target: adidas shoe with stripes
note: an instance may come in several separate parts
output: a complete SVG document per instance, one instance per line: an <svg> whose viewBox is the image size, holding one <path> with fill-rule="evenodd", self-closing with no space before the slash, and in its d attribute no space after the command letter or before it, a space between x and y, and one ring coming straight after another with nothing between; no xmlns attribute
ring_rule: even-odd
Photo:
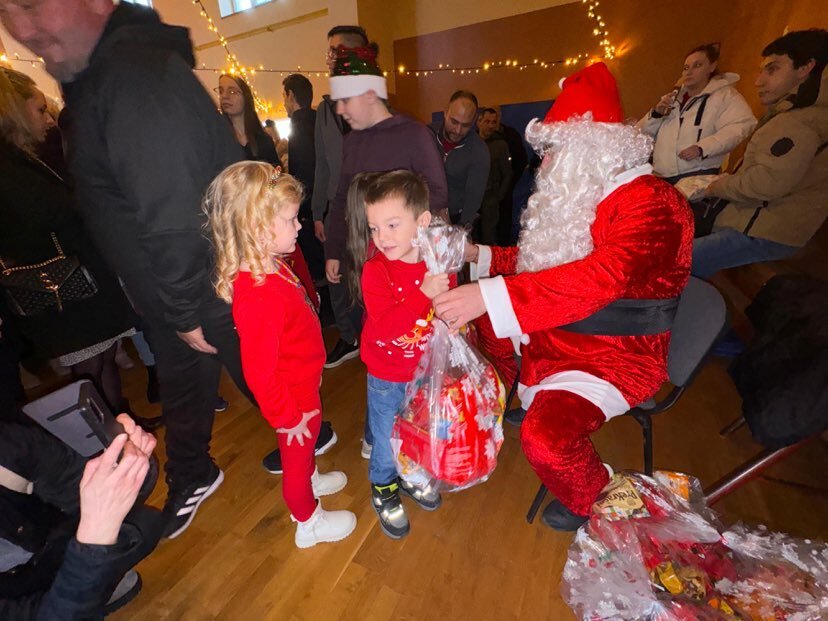
<svg viewBox="0 0 828 621"><path fill-rule="evenodd" d="M174 539L186 530L192 521L201 503L214 493L224 480L224 474L216 465L212 463L212 471L206 482L193 484L181 490L170 492L163 511L167 516L168 520L164 533L165 538Z"/></svg>

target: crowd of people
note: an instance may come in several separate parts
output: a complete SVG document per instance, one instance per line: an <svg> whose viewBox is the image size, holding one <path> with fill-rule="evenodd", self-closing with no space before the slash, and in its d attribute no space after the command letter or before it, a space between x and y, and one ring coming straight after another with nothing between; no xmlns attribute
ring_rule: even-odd
<svg viewBox="0 0 828 621"><path fill-rule="evenodd" d="M399 478L394 462L391 429L436 319L457 330L473 322L482 348L508 384L515 380L520 355L521 444L528 461L555 498L544 510L543 523L558 530L577 530L611 475L588 439L604 422L653 396L665 379L669 332L677 301L691 273L705 278L727 267L791 256L807 243L828 216L828 113L825 82L828 31L790 31L764 48L756 87L766 113L758 123L736 86L739 76L718 71L718 46L702 45L687 54L681 81L636 125L625 123L615 78L601 62L569 76L545 119L530 123L525 136L542 158L516 246L512 246L512 191L528 165L523 139L467 89L451 93L441 122L427 126L390 108L377 48L359 26L336 26L326 36L330 91L314 110L312 84L298 73L283 79L283 96L292 127L286 152L257 115L250 86L238 76L220 75L214 101L192 72L195 60L186 29L162 23L153 10L108 0L65 0L47 11L34 12L17 0L0 0L0 19L12 35L44 58L47 70L62 84L66 105L56 122L32 79L12 69L0 68L0 352L4 451L0 455L0 572L0 608L23 618L45 618L59 607L61 618L99 617L133 597L141 583L131 568L164 538L180 537L225 477L209 451L222 367L274 430L276 449L262 458L265 469L281 476L298 548L345 539L357 526L353 512L324 510L319 498L342 491L349 479L344 472L319 473L314 458L337 444L336 434L321 409L322 372L359 356L369 371L362 455L368 460L368 499L386 536L401 539L411 530L403 498L430 512L443 503L438 490ZM18 361L24 349L94 382L125 429L99 457L86 461L19 417ZM164 421L142 420L123 399L115 357L118 340L136 335L154 357ZM413 237L436 218L468 228L471 283L427 271ZM162 513L142 505L154 482L151 427L166 424L165 476L169 491ZM325 287L340 337L329 353L322 340L319 287ZM43 147L58 130L66 147L66 164ZM729 153L747 139L743 160L721 169ZM62 519L42 513L54 504Z"/></svg>

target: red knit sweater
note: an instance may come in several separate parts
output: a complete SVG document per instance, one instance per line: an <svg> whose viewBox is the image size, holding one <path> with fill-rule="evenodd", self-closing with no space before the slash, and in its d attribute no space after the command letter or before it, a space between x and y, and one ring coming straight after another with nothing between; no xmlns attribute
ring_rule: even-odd
<svg viewBox="0 0 828 621"><path fill-rule="evenodd" d="M293 284L293 273L285 268L282 274L268 274L261 286L256 286L250 272L240 272L234 282L232 310L240 341L242 365L245 378L258 403L263 416L275 428L291 428L300 422L302 413L314 409L326 354L318 318L310 304L303 287Z"/></svg>
<svg viewBox="0 0 828 621"><path fill-rule="evenodd" d="M407 382L411 380L431 332L430 321L432 302L420 289L426 269L424 261L413 264L397 261L389 261L380 251L364 264L361 282L361 288L366 310L366 316L360 344L361 357L371 375L383 380L395 382Z"/></svg>

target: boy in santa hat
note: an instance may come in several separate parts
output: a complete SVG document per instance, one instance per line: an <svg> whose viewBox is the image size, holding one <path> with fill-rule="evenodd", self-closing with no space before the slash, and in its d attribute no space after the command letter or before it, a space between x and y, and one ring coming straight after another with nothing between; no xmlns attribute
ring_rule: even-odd
<svg viewBox="0 0 828 621"><path fill-rule="evenodd" d="M687 202L673 187L653 176L649 160L653 140L625 123L615 80L603 63L596 63L565 79L561 93L542 123L533 121L527 129L527 139L544 159L536 179L536 191L522 217L522 228L517 249L469 245L466 255L484 278L436 297L436 313L455 328L487 313L497 337L519 339L522 362L519 396L527 414L521 426L521 442L525 455L542 482L557 497L543 511L543 522L557 530L575 530L587 520L592 503L609 480L610 470L598 456L588 437L608 420L651 398L667 378L666 364L671 324L680 294L688 282L694 222Z"/></svg>

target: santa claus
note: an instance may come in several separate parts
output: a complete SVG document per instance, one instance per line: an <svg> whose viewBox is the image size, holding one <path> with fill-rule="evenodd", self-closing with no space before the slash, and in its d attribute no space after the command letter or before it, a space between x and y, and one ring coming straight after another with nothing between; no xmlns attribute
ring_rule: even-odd
<svg viewBox="0 0 828 621"><path fill-rule="evenodd" d="M544 159L536 178L536 190L524 212L518 246L504 248L468 245L466 258L475 263L480 281L444 293L435 300L436 313L455 328L486 314L497 337L518 339L522 362L519 396L526 415L521 426L521 442L525 455L540 479L557 498L544 509L543 522L557 530L575 530L587 520L592 503L609 480L610 468L602 463L588 436L610 419L651 398L667 378L666 365L671 323L680 294L689 278L694 221L687 201L669 184L653 176L649 160L653 141L623 120L616 82L603 63L596 63L566 78L562 90L543 122L534 121L527 127L526 138ZM510 343L502 339L494 357L508 358Z"/></svg>

